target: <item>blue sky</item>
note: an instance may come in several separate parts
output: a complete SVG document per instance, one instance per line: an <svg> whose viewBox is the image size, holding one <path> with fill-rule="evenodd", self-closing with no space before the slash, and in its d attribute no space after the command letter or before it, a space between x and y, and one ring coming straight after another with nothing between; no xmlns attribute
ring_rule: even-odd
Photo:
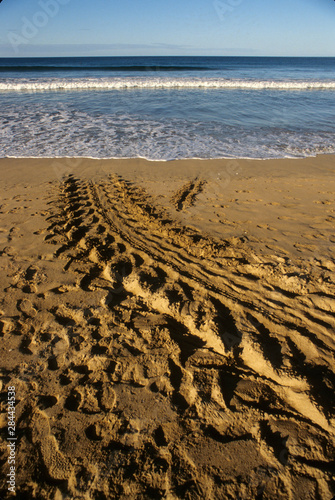
<svg viewBox="0 0 335 500"><path fill-rule="evenodd" d="M0 6L0 57L114 55L209 55L335 56L335 1L329 0L138 0L3 0Z"/></svg>

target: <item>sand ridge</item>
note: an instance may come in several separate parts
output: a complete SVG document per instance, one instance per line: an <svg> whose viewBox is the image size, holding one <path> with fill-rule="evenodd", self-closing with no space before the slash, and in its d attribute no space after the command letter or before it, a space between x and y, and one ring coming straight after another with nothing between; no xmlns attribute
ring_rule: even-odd
<svg viewBox="0 0 335 500"><path fill-rule="evenodd" d="M214 498L284 498L331 498L334 490L332 457L334 453L334 399L335 261L327 256L314 262L300 260L284 253L256 252L245 235L221 238L184 223L184 210L199 210L205 196L210 196L211 179L192 177L168 194L170 210L165 198L159 198L123 174L112 172L96 180L75 173L49 184L39 225L33 236L23 229L32 205L27 204L26 216L8 231L1 251L5 271L1 301L2 385L16 385L18 394L19 463L18 486L22 498ZM19 256L16 245L31 238L38 243L39 258ZM5 423L2 419L1 467L6 468ZM3 210L7 219L14 202L9 200Z"/></svg>

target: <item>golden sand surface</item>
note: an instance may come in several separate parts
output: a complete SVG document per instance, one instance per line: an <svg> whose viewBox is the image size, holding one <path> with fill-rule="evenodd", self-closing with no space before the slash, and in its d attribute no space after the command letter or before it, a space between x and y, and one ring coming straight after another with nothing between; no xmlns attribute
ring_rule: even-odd
<svg viewBox="0 0 335 500"><path fill-rule="evenodd" d="M38 159L0 159L0 250L1 268L0 291L0 461L1 467L0 498L9 498L7 479L9 468L8 387L15 388L15 483L17 499L234 499L330 500L335 494L334 348L335 344L335 156L327 155L314 158L275 160L184 160L157 163L144 160Z"/></svg>

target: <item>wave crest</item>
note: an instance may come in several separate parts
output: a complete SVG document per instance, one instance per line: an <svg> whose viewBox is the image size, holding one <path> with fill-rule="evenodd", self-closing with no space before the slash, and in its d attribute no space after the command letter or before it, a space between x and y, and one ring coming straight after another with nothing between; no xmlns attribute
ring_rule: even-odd
<svg viewBox="0 0 335 500"><path fill-rule="evenodd" d="M108 78L94 79L87 78L83 79L51 79L45 80L7 79L0 82L0 91L9 91L20 92L31 91L35 92L46 91L69 90L73 91L90 90L114 90L137 89L214 89L277 90L335 90L335 81L313 81L307 80L303 81L291 80L280 81L266 80L233 80L220 78L214 79L193 78L195 79L177 78L172 79L164 78Z"/></svg>

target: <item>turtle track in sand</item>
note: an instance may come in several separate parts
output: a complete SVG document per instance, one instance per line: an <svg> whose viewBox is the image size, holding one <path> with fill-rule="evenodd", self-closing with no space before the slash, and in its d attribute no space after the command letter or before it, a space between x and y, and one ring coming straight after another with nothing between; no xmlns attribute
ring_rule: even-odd
<svg viewBox="0 0 335 500"><path fill-rule="evenodd" d="M17 298L17 307L26 320L16 325L23 335L21 349L25 356L38 356L41 369L35 373L36 384L25 422L31 438L24 443L27 456L35 446L40 451L30 466L36 471L48 470L47 477L40 476L44 498L51 498L58 488L72 499L88 493L89 498L259 498L326 498L332 486L334 442L333 416L335 379L332 362L335 324L334 283L319 282L287 259L270 260L253 255L242 240L219 240L177 223L142 190L120 176L115 175L96 184L70 175L62 184L51 205L53 210L46 240L58 246L54 254L64 262L63 270L75 278L72 284L52 288L45 296L38 292L38 269L28 268L22 279L22 288L34 285L28 299ZM190 193L194 196L199 190L194 182L173 202L181 211ZM22 489L30 495L33 487L29 482ZM38 324L36 310L43 311Z"/></svg>

